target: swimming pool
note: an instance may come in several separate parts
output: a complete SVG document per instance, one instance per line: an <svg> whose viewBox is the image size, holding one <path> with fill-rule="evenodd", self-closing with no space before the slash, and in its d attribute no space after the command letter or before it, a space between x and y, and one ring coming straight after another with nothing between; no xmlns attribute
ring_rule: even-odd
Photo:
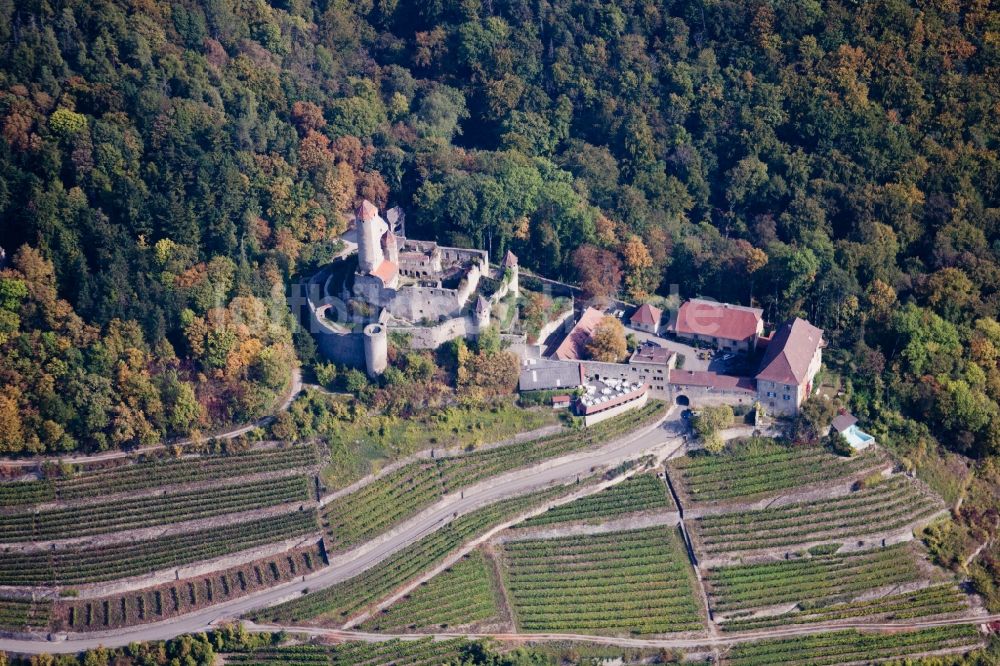
<svg viewBox="0 0 1000 666"><path fill-rule="evenodd" d="M856 425L852 425L841 433L851 446L856 449L863 449L874 442L875 438L871 435L861 430Z"/></svg>

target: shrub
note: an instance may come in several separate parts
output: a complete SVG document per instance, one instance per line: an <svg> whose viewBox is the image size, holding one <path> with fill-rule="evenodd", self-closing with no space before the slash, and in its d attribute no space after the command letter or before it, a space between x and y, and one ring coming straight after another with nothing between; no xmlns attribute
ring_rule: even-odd
<svg viewBox="0 0 1000 666"><path fill-rule="evenodd" d="M839 433L833 432L827 437L827 445L830 450L836 454L841 456L848 457L852 456L855 452L843 435Z"/></svg>
<svg viewBox="0 0 1000 666"><path fill-rule="evenodd" d="M809 554L815 556L829 555L837 552L843 544L837 543L830 543L828 544L822 544L814 546L808 549Z"/></svg>
<svg viewBox="0 0 1000 666"><path fill-rule="evenodd" d="M874 472L867 475L856 484L857 489L862 489L873 488L885 482L886 478L881 472Z"/></svg>

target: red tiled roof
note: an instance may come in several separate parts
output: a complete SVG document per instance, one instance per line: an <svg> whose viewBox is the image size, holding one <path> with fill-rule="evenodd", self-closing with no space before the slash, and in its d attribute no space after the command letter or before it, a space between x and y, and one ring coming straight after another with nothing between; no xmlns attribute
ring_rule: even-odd
<svg viewBox="0 0 1000 666"><path fill-rule="evenodd" d="M518 259L516 255L511 251L507 250L502 261L502 266L505 268L512 268L518 266Z"/></svg>
<svg viewBox="0 0 1000 666"><path fill-rule="evenodd" d="M763 316L761 309L697 299L689 299L679 308L675 328L677 333L687 335L699 335L739 341L750 339L757 333Z"/></svg>
<svg viewBox="0 0 1000 666"><path fill-rule="evenodd" d="M589 342L595 328L605 316L603 312L594 308L587 308L573 328L560 344L554 353L554 357L560 360L579 360L585 356L585 347Z"/></svg>
<svg viewBox="0 0 1000 666"><path fill-rule="evenodd" d="M776 331L768 345L756 378L778 383L800 385L806 382L809 366L817 350L823 343L822 330L799 318L795 318L784 324Z"/></svg>
<svg viewBox="0 0 1000 666"><path fill-rule="evenodd" d="M638 398L648 391L648 385L644 384L640 388L619 395L606 402L590 405L585 405L579 402L579 410L582 415L589 415L609 409Z"/></svg>
<svg viewBox="0 0 1000 666"><path fill-rule="evenodd" d="M634 312L630 318L631 323L636 324L649 325L658 325L662 318L662 310L647 303L642 305Z"/></svg>
<svg viewBox="0 0 1000 666"><path fill-rule="evenodd" d="M569 395L557 395L552 397L552 402L555 404L569 403L571 399Z"/></svg>
<svg viewBox="0 0 1000 666"><path fill-rule="evenodd" d="M737 390L755 393L753 378L722 375L708 371L673 370L670 374L669 384L674 385L704 387L730 391Z"/></svg>
<svg viewBox="0 0 1000 666"><path fill-rule="evenodd" d="M398 274L398 266L393 262L385 258L371 273L371 275L380 278L384 285L389 284Z"/></svg>

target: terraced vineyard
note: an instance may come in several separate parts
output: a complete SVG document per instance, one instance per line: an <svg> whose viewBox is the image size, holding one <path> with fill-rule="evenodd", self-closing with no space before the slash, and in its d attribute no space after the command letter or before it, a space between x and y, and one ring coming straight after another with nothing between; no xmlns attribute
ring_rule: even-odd
<svg viewBox="0 0 1000 666"><path fill-rule="evenodd" d="M309 467L317 465L317 454L314 446L304 444L284 447L258 448L226 455L209 455L178 458L165 457L133 463L127 461L101 468L84 469L68 477L60 477L38 481L0 483L0 507L18 506L55 500L67 501L90 498L108 494L143 490L168 485L227 479L263 472L271 472Z"/></svg>
<svg viewBox="0 0 1000 666"><path fill-rule="evenodd" d="M345 548L365 542L425 508L449 492L454 492L497 474L533 464L539 461L607 442L628 432L653 422L663 414L663 402L652 402L637 411L584 430L574 430L543 438L479 451L464 455L411 463L349 494L337 498L324 508L323 519L333 550Z"/></svg>
<svg viewBox="0 0 1000 666"><path fill-rule="evenodd" d="M704 572L713 611L721 614L792 603L806 603L813 604L836 597L847 597L883 586L915 581L921 578L922 574L909 545L897 545L889 548L766 563L714 568Z"/></svg>
<svg viewBox="0 0 1000 666"><path fill-rule="evenodd" d="M556 487L530 494L504 500L456 518L446 525L386 559L378 565L350 579L266 610L250 614L251 619L262 617L274 622L297 622L309 619L330 623L339 624L368 605L376 602L422 572L432 567L461 545L486 532L492 527L548 500L576 489L577 488Z"/></svg>
<svg viewBox="0 0 1000 666"><path fill-rule="evenodd" d="M55 627L76 632L99 631L160 621L224 601L239 598L257 590L265 589L313 571L325 565L321 547L318 543L221 571L127 593L94 599L70 599L57 601L53 611Z"/></svg>
<svg viewBox="0 0 1000 666"><path fill-rule="evenodd" d="M567 522L605 520L612 519L635 513L653 511L668 511L676 508L665 484L656 474L649 473L631 477L598 493L552 509L539 516L528 520L518 526L526 528Z"/></svg>
<svg viewBox="0 0 1000 666"><path fill-rule="evenodd" d="M0 482L0 508L14 507L51 501L55 499L55 489L52 483L44 481L17 481L15 482Z"/></svg>
<svg viewBox="0 0 1000 666"><path fill-rule="evenodd" d="M118 500L43 511L0 514L0 542L21 542L54 540L127 530L211 517L234 512L247 511L276 505L309 501L309 486L305 477L286 477L249 483L239 483L178 493L150 496L136 496L125 502Z"/></svg>
<svg viewBox="0 0 1000 666"><path fill-rule="evenodd" d="M33 601L29 599L6 598L0 597L0 630L22 631L28 628L43 628L48 626L52 604L48 601Z"/></svg>
<svg viewBox="0 0 1000 666"><path fill-rule="evenodd" d="M709 455L687 456L672 460L668 463L673 479L677 479L682 502L717 502L733 500L747 500L790 489L842 479L877 467L886 463L887 459L882 450L872 447L858 455L848 458L835 455L821 447L787 446L772 442L763 443L756 440L724 455Z"/></svg>
<svg viewBox="0 0 1000 666"><path fill-rule="evenodd" d="M877 485L839 497L792 504L773 509L727 513L705 516L693 521L695 541L705 553L712 554L755 551L772 548L786 548L813 541L829 541L893 531L930 516L944 508L942 501L920 485L903 475L896 475Z"/></svg>
<svg viewBox="0 0 1000 666"><path fill-rule="evenodd" d="M863 619L882 622L943 616L968 611L968 606L962 593L952 584L931 586L910 592L886 596L870 600L833 604L762 617L735 619L721 624L722 631L748 631L772 627L786 627L790 625Z"/></svg>
<svg viewBox="0 0 1000 666"><path fill-rule="evenodd" d="M18 586L69 585L105 581L139 575L216 557L315 532L317 528L315 511L300 511L293 513L171 536L100 547L75 547L23 552L0 552L0 584Z"/></svg>
<svg viewBox="0 0 1000 666"><path fill-rule="evenodd" d="M504 557L507 564L506 583L519 629L529 632L549 631L651 634L702 630L702 613L694 591L694 577L678 532L674 528L656 527L647 529L552 539L508 542L504 544Z"/></svg>
<svg viewBox="0 0 1000 666"><path fill-rule="evenodd" d="M292 446L253 449L227 455L214 455L175 459L162 458L123 467L85 472L79 476L55 481L59 499L66 500L114 492L124 492L175 484L224 479L264 472L271 472L309 467L317 464L317 453L314 446L304 444Z"/></svg>
<svg viewBox="0 0 1000 666"><path fill-rule="evenodd" d="M498 617L499 611L496 595L483 554L477 549L448 569L423 584L404 598L368 619L359 628L365 631L381 631L394 632L421 629L450 629L456 626L466 626Z"/></svg>
<svg viewBox="0 0 1000 666"><path fill-rule="evenodd" d="M381 666L391 664L414 666L438 666L459 661L461 650L471 643L462 638L440 641L428 638L410 641L395 640L382 642L350 642L337 645L322 645L306 644L290 646L265 647L249 652L225 653L225 663L247 666Z"/></svg>
<svg viewBox="0 0 1000 666"><path fill-rule="evenodd" d="M904 658L934 651L964 652L982 645L982 637L974 626L957 625L888 634L870 634L853 631L831 632L778 640L770 640L739 644L732 647L722 662L731 666L770 666L777 664L792 666L800 664L814 666L850 663L868 663Z"/></svg>

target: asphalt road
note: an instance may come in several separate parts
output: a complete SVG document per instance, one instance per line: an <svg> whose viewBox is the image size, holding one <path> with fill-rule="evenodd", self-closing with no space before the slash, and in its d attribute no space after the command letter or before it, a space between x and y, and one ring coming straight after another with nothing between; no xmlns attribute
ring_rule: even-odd
<svg viewBox="0 0 1000 666"><path fill-rule="evenodd" d="M388 533L335 558L330 566L292 582L162 622L92 635L77 635L46 640L43 634L35 640L0 639L0 650L18 654L55 653L73 653L100 646L117 647L136 641L166 640L182 634L209 630L214 623L296 597L306 590L322 589L361 573L443 525L456 514L463 514L505 498L526 493L557 482L565 482L588 476L592 469L614 465L652 451L664 453L681 445L680 440L671 436L665 428L673 425L670 419L678 413L675 406L666 420L632 435L600 447L549 460L532 467L503 474L468 488L458 495L450 495Z"/></svg>

